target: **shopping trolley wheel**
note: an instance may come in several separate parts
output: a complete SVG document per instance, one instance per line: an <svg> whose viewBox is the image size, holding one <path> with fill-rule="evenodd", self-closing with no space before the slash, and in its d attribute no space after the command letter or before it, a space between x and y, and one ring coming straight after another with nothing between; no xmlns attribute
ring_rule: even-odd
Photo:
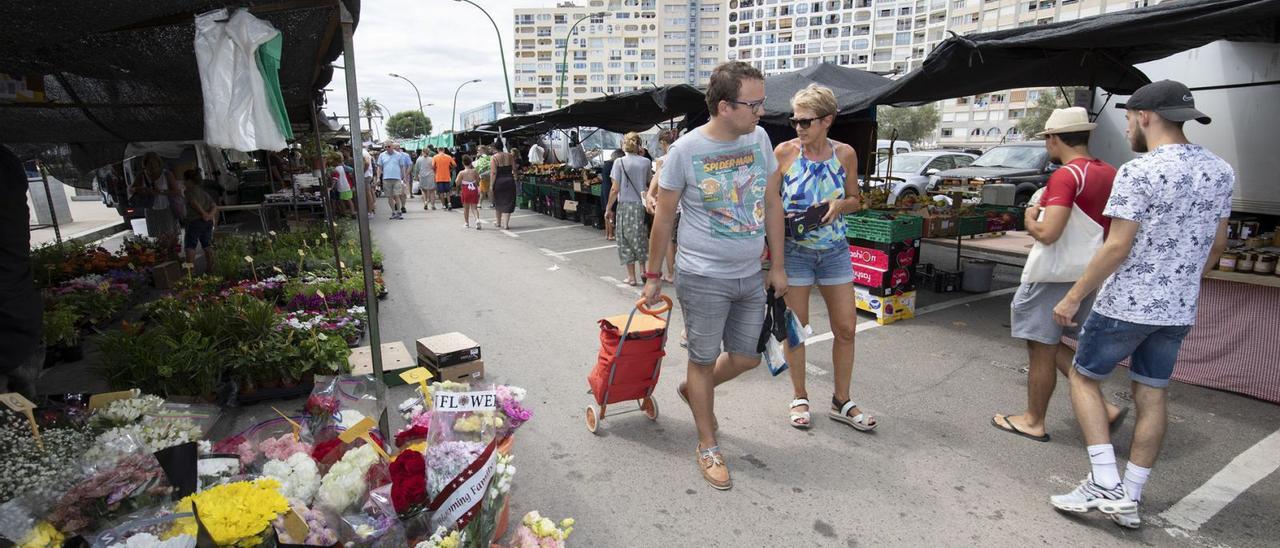
<svg viewBox="0 0 1280 548"><path fill-rule="evenodd" d="M656 420L659 414L657 402L653 397L645 397L640 402L640 410L651 420Z"/></svg>
<svg viewBox="0 0 1280 548"><path fill-rule="evenodd" d="M598 423L598 413L595 405L588 405L585 410L585 414L586 426L589 431L594 434L597 433Z"/></svg>

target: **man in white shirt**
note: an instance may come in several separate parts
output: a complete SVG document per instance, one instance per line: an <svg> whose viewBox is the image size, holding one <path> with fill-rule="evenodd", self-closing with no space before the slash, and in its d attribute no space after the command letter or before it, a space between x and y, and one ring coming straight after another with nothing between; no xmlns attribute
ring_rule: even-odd
<svg viewBox="0 0 1280 548"><path fill-rule="evenodd" d="M379 155L378 164L383 174L383 183L388 186L384 190L387 194L389 204L392 210L391 220L398 220L403 219L402 211L406 194L405 178L413 164L406 153L399 152L397 142L391 141L386 144L386 151Z"/></svg>
<svg viewBox="0 0 1280 548"><path fill-rule="evenodd" d="M422 149L414 165L412 172L412 180L418 182L423 202L423 209L436 209L435 204L436 190L434 180L434 170L432 164L432 157L436 154L433 148Z"/></svg>

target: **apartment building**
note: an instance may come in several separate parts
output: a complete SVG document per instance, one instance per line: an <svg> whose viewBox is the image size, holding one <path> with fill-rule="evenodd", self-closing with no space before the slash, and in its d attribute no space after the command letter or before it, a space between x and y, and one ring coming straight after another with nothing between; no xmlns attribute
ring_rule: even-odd
<svg viewBox="0 0 1280 548"><path fill-rule="evenodd" d="M828 62L892 76L904 74L919 67L928 54L952 32L961 35L1069 20L1154 4L1156 0L727 0L726 58L751 63L768 75L800 69L815 63ZM943 101L939 106L942 119L935 140L941 146L981 147L1023 138L1016 130L1017 121L1045 90L1026 88Z"/></svg>
<svg viewBox="0 0 1280 548"><path fill-rule="evenodd" d="M514 16L514 93L516 102L533 102L535 111L546 111L578 100L650 87L686 83L697 85L704 82L713 68L724 60L724 0L586 0L560 3L553 8L516 9ZM566 76L562 89L561 74Z"/></svg>

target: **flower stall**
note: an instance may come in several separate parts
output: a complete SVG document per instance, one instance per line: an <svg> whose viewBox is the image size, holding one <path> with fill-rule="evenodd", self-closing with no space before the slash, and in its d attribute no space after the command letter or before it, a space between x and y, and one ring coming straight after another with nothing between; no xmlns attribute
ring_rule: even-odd
<svg viewBox="0 0 1280 548"><path fill-rule="evenodd" d="M15 412L0 417L0 537L24 548L89 545L113 548L219 546L343 546L489 547L508 537L506 545L522 547L563 546L574 525L570 518L557 524L533 511L509 527L508 501L516 468L511 450L514 433L533 416L524 405L525 391L515 386L434 383L397 407L407 425L387 441L369 420L383 411L381 402L368 395L372 376L326 376L318 379L303 408L219 440L205 439L212 420L192 420L189 407L152 395L129 394L92 410L80 399L37 410L30 422Z"/></svg>

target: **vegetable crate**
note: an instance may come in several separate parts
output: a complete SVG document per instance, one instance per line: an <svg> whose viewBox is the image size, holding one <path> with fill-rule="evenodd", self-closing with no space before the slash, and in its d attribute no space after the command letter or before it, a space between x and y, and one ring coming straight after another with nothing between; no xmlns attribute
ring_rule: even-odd
<svg viewBox="0 0 1280 548"><path fill-rule="evenodd" d="M970 216L963 216L959 217L958 228L958 235L966 236L982 234L987 232L986 223L986 217L982 215L972 215Z"/></svg>
<svg viewBox="0 0 1280 548"><path fill-rule="evenodd" d="M932 263L920 264L916 272L916 286L926 288L936 293L948 293L958 291L961 286L961 273L935 268Z"/></svg>
<svg viewBox="0 0 1280 548"><path fill-rule="evenodd" d="M920 238L923 230L923 218L910 215L901 215L890 212L871 210L864 210L845 217L846 223L846 236L850 238L868 240L873 242L890 243Z"/></svg>
<svg viewBox="0 0 1280 548"><path fill-rule="evenodd" d="M985 228L987 232L1003 232L1024 229L1024 210L1018 207L991 205L976 205L976 212L982 214L985 218Z"/></svg>
<svg viewBox="0 0 1280 548"><path fill-rule="evenodd" d="M587 406L585 410L586 427L594 435L605 417L610 404L626 401L637 401L641 410L651 421L658 418L658 407L653 395L659 376L673 304L669 297L662 296L663 304L659 309L648 309L641 298L629 314L610 317L599 320L601 345L596 364L588 377L590 392L594 397L596 404Z"/></svg>
<svg viewBox="0 0 1280 548"><path fill-rule="evenodd" d="M913 318L916 300L916 291L905 292L901 294L883 297L875 295L867 288L855 285L855 296L857 308L875 315L877 323L881 325L886 325L899 321Z"/></svg>

